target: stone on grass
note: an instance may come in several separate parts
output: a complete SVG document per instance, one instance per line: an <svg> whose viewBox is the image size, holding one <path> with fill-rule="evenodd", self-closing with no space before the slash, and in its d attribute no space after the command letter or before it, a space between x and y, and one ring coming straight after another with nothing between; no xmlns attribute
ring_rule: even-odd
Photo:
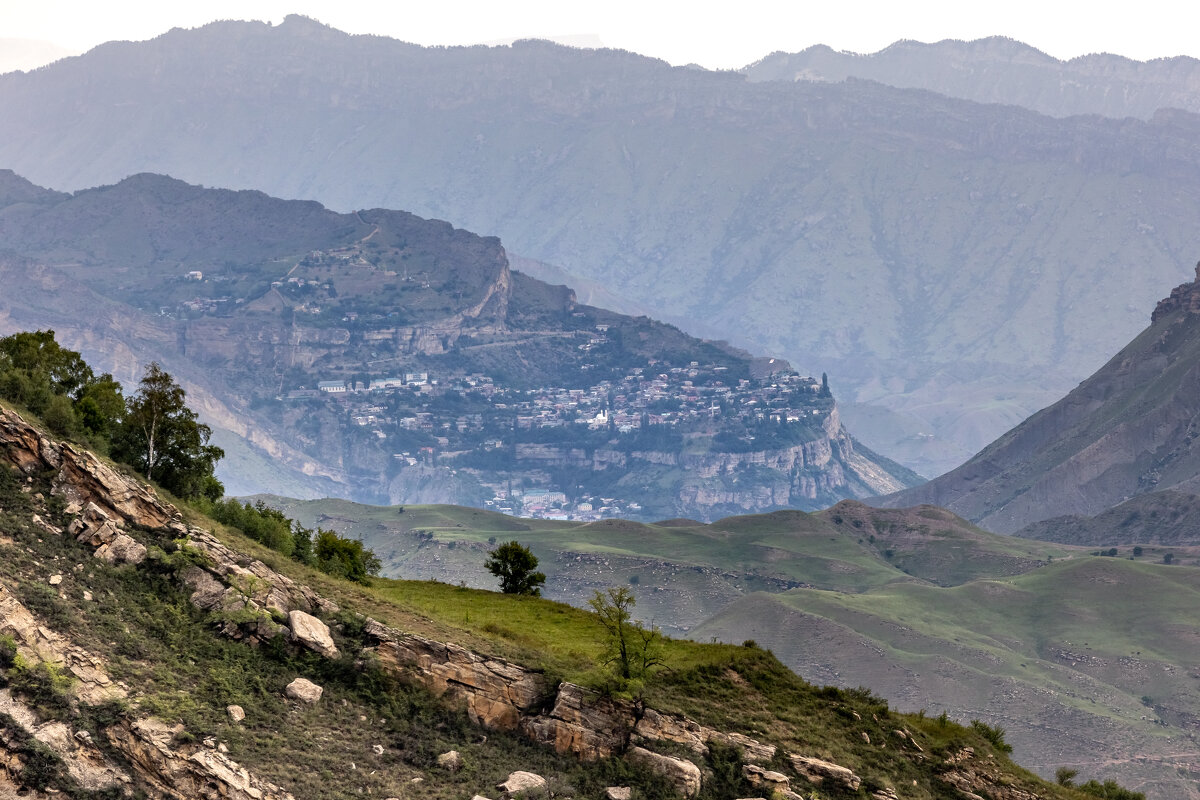
<svg viewBox="0 0 1200 800"><path fill-rule="evenodd" d="M289 614L289 625L294 639L327 658L333 659L338 657L338 652L330 634L330 629L325 623L313 616L301 610L292 610Z"/></svg>
<svg viewBox="0 0 1200 800"><path fill-rule="evenodd" d="M441 754L437 758L437 765L451 772L456 772L462 767L463 762L459 752L455 750L451 750Z"/></svg>
<svg viewBox="0 0 1200 800"><path fill-rule="evenodd" d="M227 714L233 722L242 722L245 718L245 713L243 708L239 705L231 705L227 706Z"/></svg>
<svg viewBox="0 0 1200 800"><path fill-rule="evenodd" d="M294 700L306 703L313 704L317 703L321 698L323 691L322 687L304 678L297 678L287 686L285 691L286 696Z"/></svg>
<svg viewBox="0 0 1200 800"><path fill-rule="evenodd" d="M631 787L624 786L622 787L611 786L606 788L605 793L606 800L631 800L632 792Z"/></svg>
<svg viewBox="0 0 1200 800"><path fill-rule="evenodd" d="M373 753L377 756L382 756L385 751L383 746L377 744L372 746Z"/></svg>
<svg viewBox="0 0 1200 800"><path fill-rule="evenodd" d="M62 575L57 574L50 576L48 581L49 585L54 586L60 585L62 583L63 579Z"/></svg>
<svg viewBox="0 0 1200 800"><path fill-rule="evenodd" d="M523 771L514 771L508 776L507 780L497 785L496 789L508 795L517 795L542 792L547 786L546 779L534 773Z"/></svg>

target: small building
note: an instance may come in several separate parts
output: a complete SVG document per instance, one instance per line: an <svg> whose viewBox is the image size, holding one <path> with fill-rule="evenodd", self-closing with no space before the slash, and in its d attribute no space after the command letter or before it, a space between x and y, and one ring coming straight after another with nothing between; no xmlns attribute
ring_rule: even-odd
<svg viewBox="0 0 1200 800"><path fill-rule="evenodd" d="M343 381L324 381L318 383L318 390L322 392L331 393L343 393L347 391L346 383Z"/></svg>

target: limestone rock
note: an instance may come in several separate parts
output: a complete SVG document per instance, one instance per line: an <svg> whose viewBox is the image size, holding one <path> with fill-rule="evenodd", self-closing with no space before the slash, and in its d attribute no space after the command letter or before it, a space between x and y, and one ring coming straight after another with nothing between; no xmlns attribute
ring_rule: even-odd
<svg viewBox="0 0 1200 800"><path fill-rule="evenodd" d="M100 558L110 564L128 563L136 565L145 560L147 553L147 548L126 534L119 533L109 543L101 545L94 553L95 557Z"/></svg>
<svg viewBox="0 0 1200 800"><path fill-rule="evenodd" d="M534 773L523 771L514 771L508 776L507 780L497 785L496 789L510 796L538 794L544 791L547 785L546 779Z"/></svg>
<svg viewBox="0 0 1200 800"><path fill-rule="evenodd" d="M888 787L874 791L871 795L872 800L899 800L897 793L893 788Z"/></svg>
<svg viewBox="0 0 1200 800"><path fill-rule="evenodd" d="M755 765L743 765L743 774L749 784L757 788L765 788L768 794L772 794L776 791L790 790L790 779L785 775L781 773L764 769Z"/></svg>
<svg viewBox="0 0 1200 800"><path fill-rule="evenodd" d="M153 796L183 800L194 798L220 797L224 800L294 800L293 796L279 787L258 778L220 752L202 747L190 753L172 748L172 741L183 726L170 726L159 720L148 718L130 723L121 723L105 730L111 744L128 757L132 768Z"/></svg>
<svg viewBox="0 0 1200 800"><path fill-rule="evenodd" d="M57 586L62 583L63 579L62 575L58 574L50 576L48 580L49 585L53 586Z"/></svg>
<svg viewBox="0 0 1200 800"><path fill-rule="evenodd" d="M314 704L319 701L323 693L323 688L312 682L304 678L297 678L285 688L285 695L291 699L310 704Z"/></svg>
<svg viewBox="0 0 1200 800"><path fill-rule="evenodd" d="M703 726L685 717L661 713L649 707L638 721L634 732L640 740L667 741L681 744L700 756L706 756L708 752L708 743L714 741L740 749L747 763L768 763L776 753L776 746L764 744L740 733L726 733Z"/></svg>
<svg viewBox="0 0 1200 800"><path fill-rule="evenodd" d="M683 798L694 798L701 788L701 773L698 767L690 761L654 753L639 746L634 746L624 756L630 763L641 766L666 778Z"/></svg>
<svg viewBox="0 0 1200 800"><path fill-rule="evenodd" d="M227 708L227 713L232 722L238 723L245 719L245 710L239 705L229 705Z"/></svg>
<svg viewBox="0 0 1200 800"><path fill-rule="evenodd" d="M608 758L620 752L636 720L636 709L632 703L603 697L597 693L569 683L562 683L550 715L542 715L526 719L523 724L523 731L536 741L553 747L560 753L572 752L586 761Z"/></svg>
<svg viewBox="0 0 1200 800"><path fill-rule="evenodd" d="M462 759L458 751L452 750L439 755L436 762L438 766L451 772L457 772L463 765Z"/></svg>
<svg viewBox="0 0 1200 800"><path fill-rule="evenodd" d="M380 665L386 672L416 680L435 694L464 705L472 721L485 727L509 730L517 730L522 716L540 706L546 691L546 682L541 673L500 659L486 658L461 647L395 631L369 619L365 631L380 642L374 650Z"/></svg>
<svg viewBox="0 0 1200 800"><path fill-rule="evenodd" d="M606 788L605 793L606 800L631 800L632 792L631 787L619 787L611 786Z"/></svg>
<svg viewBox="0 0 1200 800"><path fill-rule="evenodd" d="M861 784L861 778L848 768L818 759L794 755L790 755L789 759L798 773L812 783L819 784L828 779L833 783L839 784L853 791L857 791Z"/></svg>
<svg viewBox="0 0 1200 800"><path fill-rule="evenodd" d="M289 625L294 639L327 658L333 659L338 657L338 651L332 639L329 628L325 623L313 616L301 610L292 610L289 615Z"/></svg>

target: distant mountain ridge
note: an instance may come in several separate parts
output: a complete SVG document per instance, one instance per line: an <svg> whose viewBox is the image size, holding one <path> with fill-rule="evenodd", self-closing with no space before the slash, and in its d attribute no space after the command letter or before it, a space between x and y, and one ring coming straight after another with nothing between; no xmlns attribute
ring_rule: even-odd
<svg viewBox="0 0 1200 800"><path fill-rule="evenodd" d="M930 502L949 509L989 529L1008 533L1057 517L1095 516L1139 495L1170 490L1190 495L1200 494L1200 298L1200 265L1196 268L1196 280L1179 286L1156 306L1149 326L1105 365L1065 397L1009 431L962 466L922 486L882 499L890 507ZM1162 541L1157 533L1128 541ZM1085 535L1077 541L1091 542Z"/></svg>
<svg viewBox="0 0 1200 800"><path fill-rule="evenodd" d="M0 162L43 185L76 190L151 170L210 185L257 188L278 196L319 200L335 208L400 207L504 238L507 249L585 278L694 333L785 357L807 373L829 372L852 429L863 429L859 406L871 404L869 446L931 476L953 466L1084 378L1143 325L1145 309L1185 276L1200 208L1200 120L1185 112L1163 113L1149 122L1083 117L1057 120L1013 107L983 105L861 80L838 83L749 82L744 76L679 68L628 53L520 41L511 47L423 48L380 37L350 36L293 16L281 25L224 22L139 43L110 43L32 74L0 77L0 118Z"/></svg>
<svg viewBox="0 0 1200 800"><path fill-rule="evenodd" d="M1200 113L1200 60L1185 56L1139 61L1107 53L1091 54L1063 61L1013 39L997 36L968 41L946 39L932 44L903 39L873 54L851 53L817 45L796 53L776 52L741 70L752 81L806 81L837 82L853 79L871 80L900 88L923 89L976 102L1018 105L1056 118L1082 114L1149 119L1161 109L1173 108Z"/></svg>
<svg viewBox="0 0 1200 800"><path fill-rule="evenodd" d="M511 270L501 242L401 211L370 209L342 215L311 201L283 201L260 192L206 189L160 175L139 173L116 184L67 194L40 189L10 171L0 170L0 243L15 256L1 259L0 332L45 327L128 385L135 385L145 364L156 359L183 382L229 457L218 469L232 494L266 491L389 502L452 502L555 515L698 516L796 506L810 508L914 485L919 477L852 441L827 385L793 373L787 363L688 336L672 326L579 303L570 288L547 284Z"/></svg>

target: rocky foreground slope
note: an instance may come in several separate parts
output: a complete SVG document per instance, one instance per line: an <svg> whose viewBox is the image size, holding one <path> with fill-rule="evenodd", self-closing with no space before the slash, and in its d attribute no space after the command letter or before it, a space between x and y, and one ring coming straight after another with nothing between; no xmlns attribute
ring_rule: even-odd
<svg viewBox="0 0 1200 800"><path fill-rule="evenodd" d="M0 411L0 459L4 509L0 534L0 653L5 685L0 690L0 792L23 796L222 798L253 800L337 796L335 787L368 785L383 796L467 796L472 779L478 791L519 795L593 796L547 777L515 769L494 790L483 784L487 769L463 767L459 753L420 756L421 738L388 739L388 720L368 724L365 714L348 729L304 745L313 759L326 749L360 748L360 755L335 772L306 775L264 748L264 741L285 748L277 730L231 702L207 730L189 730L178 718L203 719L188 703L201 702L209 688L202 679L173 700L158 686L189 664L154 665L136 631L144 608L167 607L174 592L188 598L192 609L158 631L167 640L192 630L191 617L204 622L196 641L176 641L174 648L218 647L226 664L252 655L277 676L243 673L240 681L260 686L254 702L273 702L287 723L286 739L308 743L309 726L357 712L356 701L338 687L345 674L377 675L375 689L407 697L408 714L421 714L417 690L431 692L451 708L462 708L477 732L463 727L464 747L483 748L482 727L503 744L514 736L536 742L533 752L558 752L568 759L551 764L595 763L602 774L632 780L642 796L731 796L749 790L792 798L815 796L898 798L954 797L1023 800L1064 795L1015 770L979 736L954 726L949 737L930 737L940 723L896 716L882 706L856 705L838 691L829 694L858 750L872 757L847 766L796 747L794 738L783 734L783 720L758 715L752 728L715 727L566 682L554 682L545 672L403 630L340 608L338 603L257 560L231 549L210 532L190 524L147 489L72 445L51 441L12 412ZM714 753L739 752L733 777L712 772ZM105 608L133 584L153 593L118 609ZM442 738L453 717L444 715L422 735ZM203 665L211 677L220 667L216 662ZM240 688L226 683L221 691L233 695Z"/></svg>

